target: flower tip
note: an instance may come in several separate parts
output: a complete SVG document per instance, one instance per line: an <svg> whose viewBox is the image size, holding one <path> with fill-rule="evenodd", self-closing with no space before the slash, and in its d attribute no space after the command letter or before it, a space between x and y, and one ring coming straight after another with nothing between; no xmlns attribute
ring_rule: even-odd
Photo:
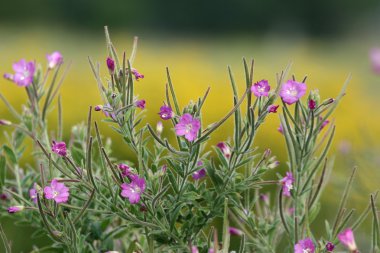
<svg viewBox="0 0 380 253"><path fill-rule="evenodd" d="M24 210L25 207L23 206L12 206L8 208L8 213L12 214L15 213L19 212L23 210Z"/></svg>

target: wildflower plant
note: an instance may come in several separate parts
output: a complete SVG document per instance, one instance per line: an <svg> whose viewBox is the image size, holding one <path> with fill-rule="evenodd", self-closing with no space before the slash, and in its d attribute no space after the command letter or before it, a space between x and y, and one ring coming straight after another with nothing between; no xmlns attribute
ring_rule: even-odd
<svg viewBox="0 0 380 253"><path fill-rule="evenodd" d="M203 122L203 110L210 88L197 100L181 107L176 95L170 71L166 69L167 79L164 105L157 109L157 125L144 124L143 115L150 102L139 98L133 87L144 82L144 75L133 67L137 46L136 38L129 58L125 52L120 56L113 45L106 27L107 57L101 65L88 58L102 100L97 106L89 106L87 122L72 127L67 140L63 136L62 113L59 92L65 74L60 75L60 70L64 64L62 56L58 51L48 55L46 70L34 62L22 60L14 64L14 74L4 74L5 78L26 89L28 100L20 114L4 97L0 97L13 115L15 121L1 120L3 127L11 127L6 144L2 144L0 159L0 189L6 205L1 215L13 218L20 223L26 223L36 228L32 237L46 235L52 240L51 245L39 250L63 250L69 252L202 252L328 252L345 247L351 252L358 252L353 232L372 210L373 217L373 250L377 250L380 240L377 212L375 202L377 194L372 195L368 208L354 220L354 211L345 207L355 171L349 179L334 221L325 221L326 231L323 236L316 236L311 227L316 220L321 207L319 200L333 166L333 159L327 159L336 127L330 117L345 93L346 83L336 99L321 100L317 91L307 92L306 80L286 79L290 67L276 76L276 83L254 80L254 62L243 61L245 76L244 90L240 95L230 66L228 70L232 92L232 108L222 119L207 126ZM280 118L280 128L286 143L288 162L281 164L285 172L276 171L280 163L268 148L262 154L255 146L255 136L267 117L274 117L277 113ZM112 157L112 141L100 134L103 127L112 127L132 153L132 157ZM233 137L214 143L212 151L206 147L212 134L230 118L234 119ZM46 118L56 101L58 106L58 125L54 133ZM33 143L33 165L23 162L28 137ZM172 122L172 139L162 138L163 126L161 120ZM0 226L0 233L7 252L11 252L11 244ZM103 113L103 122L93 121L92 113ZM230 244L230 236L241 238L237 248ZM99 70L104 65L109 75L103 79ZM269 170L277 172L278 178L267 179Z"/></svg>

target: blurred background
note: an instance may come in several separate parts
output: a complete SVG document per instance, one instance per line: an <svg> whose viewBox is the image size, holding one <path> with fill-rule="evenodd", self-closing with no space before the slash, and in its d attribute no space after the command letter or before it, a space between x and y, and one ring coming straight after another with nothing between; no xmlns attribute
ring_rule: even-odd
<svg viewBox="0 0 380 253"><path fill-rule="evenodd" d="M134 35L139 37L139 47L135 67L146 77L137 83L137 93L147 101L145 122L156 123L159 119L157 113L164 99L165 67L169 66L176 90L182 106L202 95L209 85L211 90L205 109L204 122L208 124L220 119L232 106L231 90L227 73L227 64L232 68L242 93L244 85L242 57L255 59L255 81L266 79L275 87L275 74L284 69L289 62L293 63L291 71L298 79L308 76L307 83L309 89L319 89L322 98L335 97L350 72L352 77L346 96L333 116L338 129L330 157L335 158L335 168L330 178L330 183L323 196L322 209L319 220L333 219L345 183L353 166L358 164L359 170L349 204L360 212L367 205L370 193L377 190L380 177L380 113L379 109L380 75L373 71L369 55L371 48L380 47L380 4L379 0L295 1L224 1L176 1L172 0L158 1L128 1L73 0L59 1L39 0L35 1L19 0L9 1L1 0L0 27L0 73L12 72L12 63L20 59L35 60L46 67L46 54L56 50L62 53L66 63L71 63L71 68L62 88L63 109L66 139L72 126L85 120L89 105L95 105L101 102L87 57L100 62L104 78L108 74L105 64L106 52L103 25L109 25L112 39L120 54L124 49L129 55ZM258 133L256 144L261 150L270 147L282 164L276 171L284 175L286 156L282 135L276 131L279 124L278 115L272 114ZM0 219L9 237L13 242L15 252L29 252L33 244L42 245L47 241L29 239L33 229L21 226L13 226L11 221ZM21 105L26 99L25 91L10 82L0 78L0 92L8 98L17 109L21 109ZM101 123L102 133L113 137L115 156L121 159L131 159L125 145L105 123ZM357 233L358 243L364 251L371 240L369 222ZM228 139L232 134L230 121L211 138L211 144ZM0 105L0 118L11 118L4 105ZM50 115L49 122L54 129L57 121L54 112ZM323 222L315 227L318 235L323 233ZM171 136L170 125L165 125L164 135ZM1 207L7 204L0 201Z"/></svg>

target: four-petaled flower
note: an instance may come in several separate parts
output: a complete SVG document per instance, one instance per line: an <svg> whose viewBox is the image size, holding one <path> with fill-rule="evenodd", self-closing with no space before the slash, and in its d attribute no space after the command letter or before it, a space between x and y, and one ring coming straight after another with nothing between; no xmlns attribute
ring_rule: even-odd
<svg viewBox="0 0 380 253"><path fill-rule="evenodd" d="M338 234L338 238L340 242L350 250L350 251L355 252L357 249L353 232L351 228L349 228Z"/></svg>
<svg viewBox="0 0 380 253"><path fill-rule="evenodd" d="M49 55L48 53L47 57L48 63L48 68L51 69L52 69L59 65L63 63L63 57L60 52L56 51Z"/></svg>
<svg viewBox="0 0 380 253"><path fill-rule="evenodd" d="M141 178L137 175L130 175L131 181L132 182L128 184L124 183L121 186L122 190L121 192L121 196L125 198L128 198L131 204L135 204L139 202L141 196L144 192L146 187L146 184L144 178Z"/></svg>
<svg viewBox="0 0 380 253"><path fill-rule="evenodd" d="M68 201L69 195L69 188L64 185L66 184L58 182L55 178L51 182L50 186L46 186L44 189L44 194L46 199L52 199L57 203L64 203Z"/></svg>
<svg viewBox="0 0 380 253"><path fill-rule="evenodd" d="M257 82L251 86L251 92L253 92L255 96L259 97L264 96L268 96L268 94L270 90L270 86L267 80L262 80L258 82Z"/></svg>
<svg viewBox="0 0 380 253"><path fill-rule="evenodd" d="M280 180L280 182L282 185L283 195L289 197L291 196L290 191L291 189L292 191L293 187L294 180L292 172L286 172L286 176Z"/></svg>
<svg viewBox="0 0 380 253"><path fill-rule="evenodd" d="M20 61L13 64L14 75L10 74L4 74L5 78L14 82L18 85L21 86L28 86L32 84L34 76L35 70L35 63L32 61L28 62L24 59L21 59Z"/></svg>
<svg viewBox="0 0 380 253"><path fill-rule="evenodd" d="M310 238L305 238L307 239L300 240L294 247L294 253L314 253L315 249L315 246L313 242Z"/></svg>
<svg viewBox="0 0 380 253"><path fill-rule="evenodd" d="M163 120L167 120L173 118L174 114L174 113L171 108L172 107L164 105L160 107L160 112L158 113Z"/></svg>
<svg viewBox="0 0 380 253"><path fill-rule="evenodd" d="M52 146L52 151L57 154L61 156L65 156L67 155L67 151L66 144L65 142L57 142L53 141Z"/></svg>
<svg viewBox="0 0 380 253"><path fill-rule="evenodd" d="M290 105L298 101L306 92L307 87L305 83L297 82L292 80L288 80L287 82L282 85L281 89L279 94L284 102L289 105Z"/></svg>
<svg viewBox="0 0 380 253"><path fill-rule="evenodd" d="M229 146L224 142L219 142L216 146L220 149L223 155L228 159L231 155L231 151Z"/></svg>
<svg viewBox="0 0 380 253"><path fill-rule="evenodd" d="M192 141L196 139L198 131L200 128L200 121L197 119L192 117L192 115L188 113L186 113L180 117L179 122L175 127L176 135L181 136L185 136L185 137L188 141Z"/></svg>

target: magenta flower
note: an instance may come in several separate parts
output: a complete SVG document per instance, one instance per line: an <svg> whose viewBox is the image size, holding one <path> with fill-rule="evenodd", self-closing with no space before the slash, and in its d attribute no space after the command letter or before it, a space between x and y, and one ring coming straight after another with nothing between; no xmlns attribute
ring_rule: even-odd
<svg viewBox="0 0 380 253"><path fill-rule="evenodd" d="M377 74L380 74L380 48L374 48L370 50L370 59L372 66L373 71Z"/></svg>
<svg viewBox="0 0 380 253"><path fill-rule="evenodd" d="M8 208L8 213L12 214L15 213L19 212L23 210L24 210L25 207L23 206L12 206Z"/></svg>
<svg viewBox="0 0 380 253"><path fill-rule="evenodd" d="M48 68L51 69L55 68L58 64L59 65L63 63L63 57L60 52L56 51L49 55L48 53L47 57L48 63Z"/></svg>
<svg viewBox="0 0 380 253"><path fill-rule="evenodd" d="M231 235L235 235L239 236L243 235L243 232L240 230L234 227L229 227L228 230Z"/></svg>
<svg viewBox="0 0 380 253"><path fill-rule="evenodd" d="M4 78L5 78L14 82L18 85L20 86L24 86L25 87L30 85L33 81L35 70L35 63L32 61L28 62L27 63L25 59L21 59L20 61L13 64L13 69L15 73L14 75L10 74L4 74Z"/></svg>
<svg viewBox="0 0 380 253"><path fill-rule="evenodd" d="M316 107L316 102L312 99L310 99L308 103L308 106L310 110L314 110Z"/></svg>
<svg viewBox="0 0 380 253"><path fill-rule="evenodd" d="M138 100L135 102L135 106L141 109L145 109L145 107L146 101L144 100Z"/></svg>
<svg viewBox="0 0 380 253"><path fill-rule="evenodd" d="M291 196L290 191L291 190L293 189L294 178L293 177L292 172L288 171L290 172L286 172L286 176L280 180L281 185L282 183L283 195L289 197Z"/></svg>
<svg viewBox="0 0 380 253"><path fill-rule="evenodd" d="M306 92L307 87L305 83L302 83L291 80L288 80L287 82L282 85L279 95L286 104L290 105L298 101Z"/></svg>
<svg viewBox="0 0 380 253"><path fill-rule="evenodd" d="M144 75L138 72L136 69L132 68L131 73L132 71L132 73L135 77L136 81L139 81L139 79L143 79L144 77Z"/></svg>
<svg viewBox="0 0 380 253"><path fill-rule="evenodd" d="M277 108L278 110L279 105L270 105L267 110L269 114L270 113L277 113Z"/></svg>
<svg viewBox="0 0 380 253"><path fill-rule="evenodd" d="M258 82L251 86L251 91L256 97L267 96L270 90L270 86L267 80L262 80Z"/></svg>
<svg viewBox="0 0 380 253"><path fill-rule="evenodd" d="M314 253L315 249L315 246L313 242L310 238L306 238L306 239L298 241L298 242L294 247L294 253Z"/></svg>
<svg viewBox="0 0 380 253"><path fill-rule="evenodd" d="M55 179L54 178L51 182L50 186L46 186L44 189L44 194L46 199L52 199L57 203L65 203L68 201L69 195L69 188L65 186L65 184L64 183L60 183Z"/></svg>
<svg viewBox="0 0 380 253"><path fill-rule="evenodd" d="M123 177L130 176L132 174L131 169L127 164L121 163L120 163L118 167L122 172L121 173Z"/></svg>
<svg viewBox="0 0 380 253"><path fill-rule="evenodd" d="M174 113L171 108L172 107L164 105L160 107L160 112L158 113L163 120L167 120L172 118L174 117Z"/></svg>
<svg viewBox="0 0 380 253"><path fill-rule="evenodd" d="M121 186L122 189L121 196L125 198L128 198L130 203L135 204L139 202L141 196L145 190L146 186L146 184L144 178L141 178L137 175L130 175L131 181L132 182L128 184L124 183Z"/></svg>
<svg viewBox="0 0 380 253"><path fill-rule="evenodd" d="M198 180L202 178L206 175L206 170L203 168L201 168L201 169L195 172L194 172L192 176L194 180ZM201 160L197 162L197 165L198 167L203 166L203 162Z"/></svg>
<svg viewBox="0 0 380 253"><path fill-rule="evenodd" d="M340 242L350 250L350 251L355 252L357 249L353 232L351 228L349 228L344 231L338 234L338 238Z"/></svg>
<svg viewBox="0 0 380 253"><path fill-rule="evenodd" d="M29 195L31 199L34 203L37 203L37 193L36 184L34 184L33 189L32 187L29 191Z"/></svg>
<svg viewBox="0 0 380 253"><path fill-rule="evenodd" d="M229 146L224 142L219 142L216 146L220 149L224 156L228 159L231 155L231 151Z"/></svg>
<svg viewBox="0 0 380 253"><path fill-rule="evenodd" d="M67 151L65 142L57 142L53 141L52 146L52 152L53 152L61 156L65 156L67 155Z"/></svg>
<svg viewBox="0 0 380 253"><path fill-rule="evenodd" d="M196 139L198 131L199 131L200 127L200 121L197 119L192 117L192 115L188 113L186 113L180 117L179 122L175 127L176 135L181 136L185 136L185 137L188 141L192 141Z"/></svg>
<svg viewBox="0 0 380 253"><path fill-rule="evenodd" d="M332 252L334 250L335 246L333 243L329 242L328 242L325 247L328 252Z"/></svg>
<svg viewBox="0 0 380 253"><path fill-rule="evenodd" d="M108 56L106 62L110 75L114 74L115 67L115 63L113 59L109 57Z"/></svg>

